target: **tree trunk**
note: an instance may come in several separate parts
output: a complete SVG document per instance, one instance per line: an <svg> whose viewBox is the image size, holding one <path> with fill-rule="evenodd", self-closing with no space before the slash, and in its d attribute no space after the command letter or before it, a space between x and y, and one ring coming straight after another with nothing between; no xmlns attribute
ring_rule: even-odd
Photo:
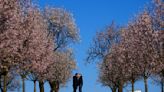
<svg viewBox="0 0 164 92"><path fill-rule="evenodd" d="M51 88L51 92L59 92L59 83L54 81L55 82L49 82Z"/></svg>
<svg viewBox="0 0 164 92"><path fill-rule="evenodd" d="M0 85L0 92L3 92L3 88L1 82ZM0 80L2 80L2 74L0 74Z"/></svg>
<svg viewBox="0 0 164 92"><path fill-rule="evenodd" d="M123 86L121 84L118 89L118 92L123 92Z"/></svg>
<svg viewBox="0 0 164 92"><path fill-rule="evenodd" d="M113 89L112 87L112 92L116 92L117 88L115 86Z"/></svg>
<svg viewBox="0 0 164 92"><path fill-rule="evenodd" d="M59 92L59 83L57 82L55 83L56 87L55 92Z"/></svg>
<svg viewBox="0 0 164 92"><path fill-rule="evenodd" d="M147 79L149 78L145 77L144 78L144 82L145 88L145 92L148 92L148 88Z"/></svg>
<svg viewBox="0 0 164 92"><path fill-rule="evenodd" d="M50 88L51 88L50 92L53 92L55 89L55 87L52 82L49 82Z"/></svg>
<svg viewBox="0 0 164 92"><path fill-rule="evenodd" d="M34 79L33 83L34 81L34 92L36 92L36 81Z"/></svg>
<svg viewBox="0 0 164 92"><path fill-rule="evenodd" d="M40 92L44 92L44 82L43 81L39 81L39 84Z"/></svg>
<svg viewBox="0 0 164 92"><path fill-rule="evenodd" d="M161 84L161 92L164 92L164 83L162 81Z"/></svg>
<svg viewBox="0 0 164 92"><path fill-rule="evenodd" d="M22 77L22 92L25 92L25 79L26 78Z"/></svg>
<svg viewBox="0 0 164 92"><path fill-rule="evenodd" d="M118 90L118 92L123 92L123 84L124 83L120 82Z"/></svg>
<svg viewBox="0 0 164 92"><path fill-rule="evenodd" d="M132 88L132 92L134 92L134 86L135 80L133 79L131 80Z"/></svg>
<svg viewBox="0 0 164 92"><path fill-rule="evenodd" d="M4 78L3 81L4 79L3 84L4 88L3 86L3 92L7 92L7 73L4 74Z"/></svg>

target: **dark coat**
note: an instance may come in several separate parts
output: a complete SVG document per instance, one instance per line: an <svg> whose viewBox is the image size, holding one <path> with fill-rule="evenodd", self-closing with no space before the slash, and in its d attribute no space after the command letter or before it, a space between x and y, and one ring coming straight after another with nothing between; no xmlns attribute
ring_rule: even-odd
<svg viewBox="0 0 164 92"><path fill-rule="evenodd" d="M83 84L83 79L81 75L79 79L75 76L73 76L73 87L81 86L82 88Z"/></svg>

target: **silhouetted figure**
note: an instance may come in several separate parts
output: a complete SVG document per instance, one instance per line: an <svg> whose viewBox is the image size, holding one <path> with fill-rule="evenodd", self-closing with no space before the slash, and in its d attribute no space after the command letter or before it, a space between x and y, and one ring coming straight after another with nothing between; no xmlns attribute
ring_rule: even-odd
<svg viewBox="0 0 164 92"><path fill-rule="evenodd" d="M79 92L82 92L83 80L82 75L78 73L76 73L73 77L73 92L77 92L76 91L79 86Z"/></svg>

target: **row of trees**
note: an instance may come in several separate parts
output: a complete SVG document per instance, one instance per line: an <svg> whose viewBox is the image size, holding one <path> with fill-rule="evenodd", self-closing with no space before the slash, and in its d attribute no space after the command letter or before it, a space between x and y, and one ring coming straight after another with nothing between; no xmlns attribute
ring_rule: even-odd
<svg viewBox="0 0 164 92"><path fill-rule="evenodd" d="M104 30L106 31L97 32L96 36L93 41L93 43L89 49L88 52L88 56L87 60L90 61L97 60L101 61L99 65L99 81L105 86L107 86L111 88L112 92L123 92L123 89L126 85L131 84L132 86L132 92L134 92L134 86L135 82L142 79L144 80L145 88L145 92L148 92L148 86L147 81L150 77L151 78L155 81L161 84L161 92L164 92L164 16L164 11L163 13L164 7L164 2L161 0L154 0L149 7L145 8L144 11L140 12L132 21L130 21L126 27L118 27L113 23Z"/></svg>
<svg viewBox="0 0 164 92"><path fill-rule="evenodd" d="M44 83L47 82L49 83L51 88L51 92L58 92L60 86L65 84L71 76L72 70L76 68L76 64L74 59L72 50L68 47L70 43L77 42L79 39L77 26L76 26L72 15L64 9L56 8L46 8L41 10L32 4L33 0L0 0L0 88L1 92L7 92L7 90L13 90L17 88L22 84L22 92L25 92L25 80L31 80L34 84L34 92L36 92L36 82L40 82L39 83L40 92L44 92ZM19 81L22 80L22 83Z"/></svg>

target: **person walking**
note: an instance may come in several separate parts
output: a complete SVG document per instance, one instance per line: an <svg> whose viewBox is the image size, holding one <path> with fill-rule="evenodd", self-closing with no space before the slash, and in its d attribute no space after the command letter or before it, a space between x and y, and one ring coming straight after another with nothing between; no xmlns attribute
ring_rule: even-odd
<svg viewBox="0 0 164 92"><path fill-rule="evenodd" d="M76 92L77 88L79 88L79 92L82 92L83 80L82 75L78 73L76 73L73 77L73 92Z"/></svg>

